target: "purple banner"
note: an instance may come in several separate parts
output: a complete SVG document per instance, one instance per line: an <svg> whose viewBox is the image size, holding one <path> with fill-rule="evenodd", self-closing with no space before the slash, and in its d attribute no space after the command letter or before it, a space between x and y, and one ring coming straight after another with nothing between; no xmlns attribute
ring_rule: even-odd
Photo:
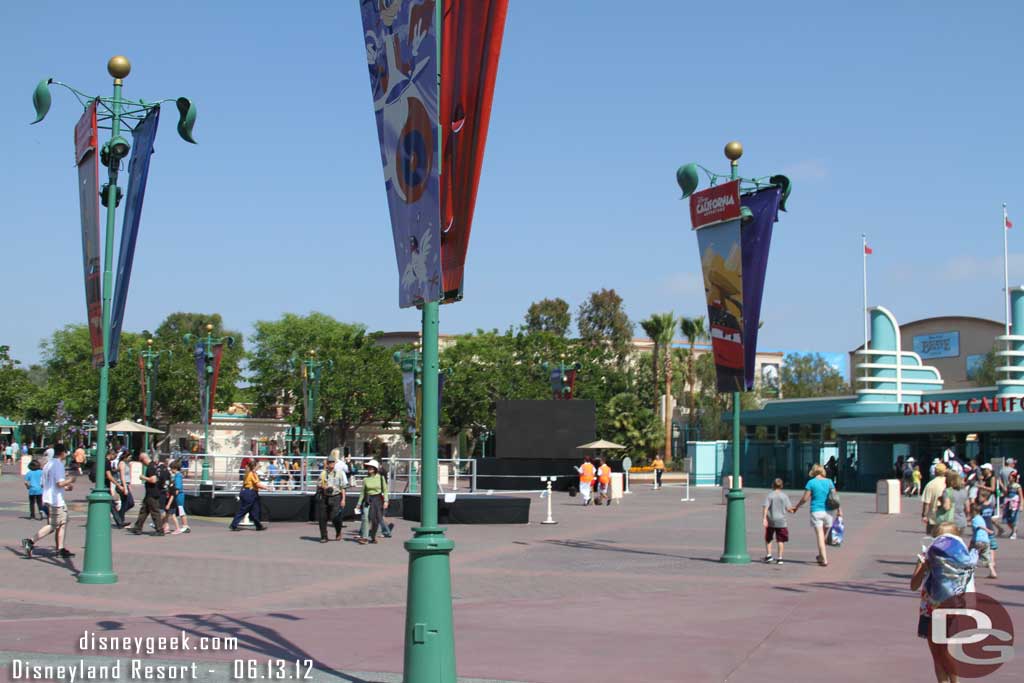
<svg viewBox="0 0 1024 683"><path fill-rule="evenodd" d="M364 39L400 282L399 306L406 307L440 299L442 287L440 254L441 248L439 181L438 103L438 75L440 71L437 45L435 0L391 0L391 2L361 2Z"/></svg>
<svg viewBox="0 0 1024 683"><path fill-rule="evenodd" d="M782 190L776 186L752 194L744 195L741 199L742 206L751 210L754 219L743 224L742 235L743 317L743 343L745 358L745 369L744 378L746 391L753 389L756 364L757 340L765 278L773 226L777 219Z"/></svg>
<svg viewBox="0 0 1024 683"><path fill-rule="evenodd" d="M160 110L158 106L151 109L147 115L136 127L133 133L133 147L129 168L129 180L126 196L124 217L117 268L117 275L111 312L111 336L109 350L109 363L111 367L117 364L122 325L138 233L150 162L159 120Z"/></svg>
<svg viewBox="0 0 1024 683"><path fill-rule="evenodd" d="M209 416L209 410L207 402L207 387L206 358L205 347L203 343L197 343L194 348L194 357L199 389L201 420L203 424L208 424Z"/></svg>
<svg viewBox="0 0 1024 683"><path fill-rule="evenodd" d="M80 206L83 266L87 307L87 318L91 344L93 367L99 367L104 359L103 347L102 293L99 231L99 173L97 117L97 101L92 101L76 125L74 134L75 150L75 161L78 168L78 186L80 198Z"/></svg>

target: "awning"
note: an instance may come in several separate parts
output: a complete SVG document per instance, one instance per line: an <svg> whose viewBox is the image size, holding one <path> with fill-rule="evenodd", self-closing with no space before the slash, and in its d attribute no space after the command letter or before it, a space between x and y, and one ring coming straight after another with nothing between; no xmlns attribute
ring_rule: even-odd
<svg viewBox="0 0 1024 683"><path fill-rule="evenodd" d="M832 421L832 427L839 435L867 435L971 433L982 432L1024 432L1024 411L1011 413L971 413L920 415L895 415L837 419Z"/></svg>

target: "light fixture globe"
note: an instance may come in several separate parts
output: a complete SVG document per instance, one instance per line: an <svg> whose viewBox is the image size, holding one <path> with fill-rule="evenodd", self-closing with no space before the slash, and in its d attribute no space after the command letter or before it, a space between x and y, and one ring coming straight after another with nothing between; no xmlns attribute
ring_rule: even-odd
<svg viewBox="0 0 1024 683"><path fill-rule="evenodd" d="M131 68L131 64L127 57L118 54L110 59L107 66L108 72L114 79L124 79L130 74Z"/></svg>
<svg viewBox="0 0 1024 683"><path fill-rule="evenodd" d="M743 154L743 145L738 141L732 141L727 143L724 149L725 156L733 163L737 162Z"/></svg>

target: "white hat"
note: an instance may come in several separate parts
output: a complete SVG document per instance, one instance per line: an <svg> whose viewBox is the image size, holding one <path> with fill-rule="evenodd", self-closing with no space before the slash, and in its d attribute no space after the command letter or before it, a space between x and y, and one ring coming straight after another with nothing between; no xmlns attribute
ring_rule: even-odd
<svg viewBox="0 0 1024 683"><path fill-rule="evenodd" d="M915 462L915 459L912 457L908 457L906 461L907 462Z"/></svg>
<svg viewBox="0 0 1024 683"><path fill-rule="evenodd" d="M986 464L980 465L981 469L989 469L989 470L993 469L993 468L992 464L988 463L984 463Z"/></svg>
<svg viewBox="0 0 1024 683"><path fill-rule="evenodd" d="M939 458L935 458L934 460L933 458L932 464L936 464L940 462L940 460Z"/></svg>
<svg viewBox="0 0 1024 683"><path fill-rule="evenodd" d="M378 461L375 459L371 459L364 465L368 468L380 469L380 465Z"/></svg>

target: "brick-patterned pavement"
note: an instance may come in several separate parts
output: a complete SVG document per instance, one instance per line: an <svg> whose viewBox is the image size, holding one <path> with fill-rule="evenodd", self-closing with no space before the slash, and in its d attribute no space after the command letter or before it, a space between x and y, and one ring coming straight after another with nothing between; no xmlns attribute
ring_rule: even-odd
<svg viewBox="0 0 1024 683"><path fill-rule="evenodd" d="M847 544L831 554L829 568L818 567L806 513L793 517L785 566L761 565L760 507L765 491L748 492L748 531L751 566L725 566L717 562L722 546L724 509L717 489L696 489L697 502L680 503L681 489L640 487L620 505L586 509L562 493L553 500L557 526L542 526L544 500L534 499L529 526L450 526L458 670L467 680L591 683L605 681L804 681L933 681L927 648L915 637L917 600L907 583L922 536L914 503L905 498L901 516L875 515L873 495L845 494ZM112 658L76 649L85 629L145 637L185 633L238 637L240 652L161 652L148 660L201 663L199 680L225 680L235 658L313 659L318 681L395 681L402 667L406 556L400 540L410 537L410 523L396 520L395 539L364 547L348 541L320 545L315 524L277 523L264 532L228 533L226 519L195 519L192 534L174 537L134 537L114 530L116 586L80 586L73 578L83 556L84 507L75 504L68 546L79 554L70 563L55 559L44 543L34 560L24 559L18 541L40 525L27 519L24 487L9 473L0 480L0 512L5 538L0 553L0 679L10 680L12 658L31 659L37 663L108 662ZM979 589L1004 602L1017 623L1024 625L1024 543L1005 541L999 554L1000 581L979 580ZM1020 681L1020 662L1011 662L986 681ZM81 503L88 491L75 490L70 498Z"/></svg>

